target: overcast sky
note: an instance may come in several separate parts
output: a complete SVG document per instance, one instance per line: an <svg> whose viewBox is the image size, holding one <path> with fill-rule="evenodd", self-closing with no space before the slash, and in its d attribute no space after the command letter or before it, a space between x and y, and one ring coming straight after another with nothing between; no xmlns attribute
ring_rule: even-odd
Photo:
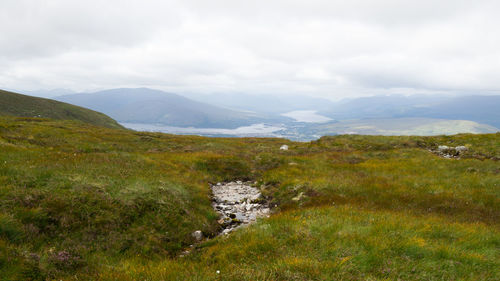
<svg viewBox="0 0 500 281"><path fill-rule="evenodd" d="M240 92L262 94L280 94L297 93L334 98L393 93L450 93L466 91L472 93L500 93L500 1L420 0L383 0L365 1L305 0L227 1L209 0L190 1L62 0L0 0L0 88L27 90L62 88L83 91L122 87L150 87L180 93Z"/></svg>

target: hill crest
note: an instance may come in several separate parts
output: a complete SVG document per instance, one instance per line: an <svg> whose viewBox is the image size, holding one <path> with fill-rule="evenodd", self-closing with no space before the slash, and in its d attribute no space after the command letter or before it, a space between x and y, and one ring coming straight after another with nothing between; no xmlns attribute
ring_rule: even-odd
<svg viewBox="0 0 500 281"><path fill-rule="evenodd" d="M0 115L25 117L48 118L62 120L76 120L95 125L110 128L124 128L110 117L100 112L74 105L54 100L43 98L30 96L3 90L0 90Z"/></svg>

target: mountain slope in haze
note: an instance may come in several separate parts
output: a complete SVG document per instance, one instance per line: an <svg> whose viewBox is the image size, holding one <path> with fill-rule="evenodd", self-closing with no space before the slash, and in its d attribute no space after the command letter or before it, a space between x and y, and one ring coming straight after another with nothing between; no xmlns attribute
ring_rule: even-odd
<svg viewBox="0 0 500 281"><path fill-rule="evenodd" d="M63 95L75 94L78 93L70 89L60 88L56 88L54 89L50 89L32 90L28 90L6 89L4 90L16 92L21 92L27 95L39 97L52 99L52 98Z"/></svg>
<svg viewBox="0 0 500 281"><path fill-rule="evenodd" d="M257 95L238 93L221 93L219 94L210 94L206 95L198 94L191 94L189 97L202 102L211 103L215 103L224 107L255 112L278 114L301 110L326 110L332 107L334 103L327 99L307 96L291 95L284 96L262 95Z"/></svg>
<svg viewBox="0 0 500 281"><path fill-rule="evenodd" d="M218 128L234 128L259 123L280 120L288 120L280 117L272 118L259 114L232 110L196 101L174 94L146 88L126 88L122 89L114 89L91 93L61 96L56 98L58 100L104 112L110 116L121 122L134 123L155 123L181 127Z"/></svg>
<svg viewBox="0 0 500 281"><path fill-rule="evenodd" d="M111 128L124 128L116 122L116 121L102 113L88 109L58 101L42 98L29 96L8 91L0 90L0 115L16 116L23 117L38 117L65 120L77 120L99 126Z"/></svg>
<svg viewBox="0 0 500 281"><path fill-rule="evenodd" d="M368 97L346 100L337 103L328 110L321 111L321 114L339 120L376 118L374 119L403 118L410 117L429 118L436 118L456 120L468 120L487 124L496 127L500 127L500 96L461 96L457 97L435 96L417 95L411 96L392 95L388 96L378 96Z"/></svg>
<svg viewBox="0 0 500 281"><path fill-rule="evenodd" d="M304 125L302 124L290 127L286 130L281 132L282 136L291 140L304 141L316 140L322 136L343 135L373 135L396 136L425 136L448 135L463 133L479 134L500 132L499 129L489 125L466 120L454 120L431 118L415 118L410 117L406 118L368 119L361 119L341 120L325 123L315 123Z"/></svg>
<svg viewBox="0 0 500 281"><path fill-rule="evenodd" d="M346 99L336 103L327 110L321 112L323 114L338 120L376 118L384 118L403 117L416 108L426 108L446 101L449 97L435 96L415 95L411 96L393 95L389 95L385 96L375 96L350 99Z"/></svg>
<svg viewBox="0 0 500 281"><path fill-rule="evenodd" d="M422 117L452 119L464 119L486 124L491 125L500 129L500 96L462 96L458 97L426 107L414 108L408 113L408 116L415 117Z"/></svg>

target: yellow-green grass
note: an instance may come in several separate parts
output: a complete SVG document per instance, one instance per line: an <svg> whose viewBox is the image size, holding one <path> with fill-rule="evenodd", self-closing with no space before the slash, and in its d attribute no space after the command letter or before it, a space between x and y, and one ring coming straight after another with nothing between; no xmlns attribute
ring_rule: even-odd
<svg viewBox="0 0 500 281"><path fill-rule="evenodd" d="M282 207L316 205L325 203L352 204L374 208L410 210L418 214L437 213L454 217L455 219L490 223L499 222L500 186L498 161L492 160L479 161L475 159L452 160L431 156L429 152L421 149L410 148L366 153L355 152L348 154L341 152L324 152L320 155L291 157L292 166L285 166L266 172L263 176L263 182L279 183L263 190L265 194L270 196ZM291 200L301 193L305 194L299 202Z"/></svg>
<svg viewBox="0 0 500 281"><path fill-rule="evenodd" d="M334 278L349 280L372 279L433 280L495 280L499 247L498 236L500 212L500 134L421 137L344 136L326 137L312 143L298 143L277 139L232 139L180 136L103 128L75 121L58 121L34 118L0 117L0 280L84 279L175 280L330 280ZM216 213L212 210L208 183L236 179L255 180L277 213L269 219L234 233L227 239L219 238L197 246L199 250L185 259L176 258L180 252L194 242L191 232L201 229L207 237L219 232ZM465 145L470 148L461 160L440 158L429 151L442 144L452 146ZM290 151L279 151L280 144L289 144Z"/></svg>
<svg viewBox="0 0 500 281"><path fill-rule="evenodd" d="M102 280L498 280L500 263L500 232L482 223L457 223L436 215L416 216L404 211L375 211L345 206L325 206L285 212L261 221L257 224L239 231L227 238L219 238L214 242L201 246L198 252L182 259L168 259L156 262L148 262L135 258L125 260L113 267L105 267L96 274L85 277Z"/></svg>

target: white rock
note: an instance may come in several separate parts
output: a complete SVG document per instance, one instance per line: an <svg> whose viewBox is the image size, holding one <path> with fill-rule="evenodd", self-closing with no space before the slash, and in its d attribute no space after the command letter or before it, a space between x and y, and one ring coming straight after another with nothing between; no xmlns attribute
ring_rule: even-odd
<svg viewBox="0 0 500 281"><path fill-rule="evenodd" d="M438 151L442 151L450 149L449 148L449 147L445 145L442 145L438 146Z"/></svg>
<svg viewBox="0 0 500 281"><path fill-rule="evenodd" d="M289 149L288 145L282 145L280 148L280 150L285 150L285 151Z"/></svg>
<svg viewBox="0 0 500 281"><path fill-rule="evenodd" d="M194 232L193 231L192 235L197 241L201 241L203 238L203 234L201 230L198 230Z"/></svg>
<svg viewBox="0 0 500 281"><path fill-rule="evenodd" d="M463 152L468 150L469 149L465 146L459 146L455 147L455 150L458 152Z"/></svg>

